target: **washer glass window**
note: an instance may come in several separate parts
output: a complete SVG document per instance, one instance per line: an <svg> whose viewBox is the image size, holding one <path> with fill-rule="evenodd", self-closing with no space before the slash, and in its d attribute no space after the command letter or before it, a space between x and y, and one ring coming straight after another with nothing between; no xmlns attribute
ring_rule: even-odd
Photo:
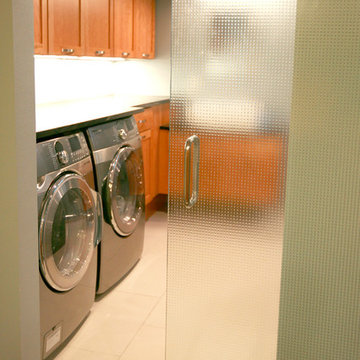
<svg viewBox="0 0 360 360"><path fill-rule="evenodd" d="M119 235L126 236L130 234L134 231L143 211L143 204L144 194L143 179L142 164L134 149L130 147L124 147L119 150L115 156L110 166L108 180L106 185L107 193L107 203L109 219L114 229Z"/></svg>
<svg viewBox="0 0 360 360"><path fill-rule="evenodd" d="M96 230L96 225L97 213L96 204L91 190L84 179L80 176L76 174L66 174L57 179L49 189L44 199L40 220L39 237L40 266L43 276L50 286L59 291L71 290L81 279L85 273L91 260L94 249Z"/></svg>

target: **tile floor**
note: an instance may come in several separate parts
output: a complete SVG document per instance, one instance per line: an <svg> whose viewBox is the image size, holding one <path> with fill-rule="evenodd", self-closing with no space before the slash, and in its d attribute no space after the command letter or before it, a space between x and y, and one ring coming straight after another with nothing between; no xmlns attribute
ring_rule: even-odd
<svg viewBox="0 0 360 360"><path fill-rule="evenodd" d="M167 228L167 214L163 212L157 212L146 222L144 251L142 259L128 276L110 292L96 301L90 314L79 330L74 335L63 349L54 359L59 360L160 360L165 359L165 303L166 281L166 250Z"/></svg>

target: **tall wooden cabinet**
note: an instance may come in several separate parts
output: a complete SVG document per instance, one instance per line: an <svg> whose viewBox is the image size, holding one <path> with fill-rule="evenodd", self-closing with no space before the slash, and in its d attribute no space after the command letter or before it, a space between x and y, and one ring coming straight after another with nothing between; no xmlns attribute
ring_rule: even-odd
<svg viewBox="0 0 360 360"><path fill-rule="evenodd" d="M114 0L114 56L127 58L133 56L133 0Z"/></svg>
<svg viewBox="0 0 360 360"><path fill-rule="evenodd" d="M155 38L155 0L115 0L114 25L114 34L115 39L114 48L114 53L116 57L150 59L155 57L155 48L154 44Z"/></svg>
<svg viewBox="0 0 360 360"><path fill-rule="evenodd" d="M90 56L98 56L100 57L113 56L113 0L87 0L83 2L83 10L85 14L84 24L85 28L85 55Z"/></svg>
<svg viewBox="0 0 360 360"><path fill-rule="evenodd" d="M155 34L154 36L155 28L155 0L134 0L134 24L133 29L134 35L134 57L147 59L154 58L155 54L154 48L155 48L154 44Z"/></svg>
<svg viewBox="0 0 360 360"><path fill-rule="evenodd" d="M48 0L48 44L49 54L58 55L73 55L77 56L84 55L85 44L84 31L84 23L85 13L82 9L82 0Z"/></svg>
<svg viewBox="0 0 360 360"><path fill-rule="evenodd" d="M47 27L47 0L34 0L33 5L34 3L34 54L48 54Z"/></svg>

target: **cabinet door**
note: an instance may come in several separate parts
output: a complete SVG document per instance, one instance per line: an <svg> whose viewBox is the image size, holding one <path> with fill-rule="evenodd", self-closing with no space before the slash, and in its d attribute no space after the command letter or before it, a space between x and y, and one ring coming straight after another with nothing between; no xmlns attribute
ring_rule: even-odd
<svg viewBox="0 0 360 360"><path fill-rule="evenodd" d="M84 4L85 18L85 38L86 46L85 55L90 56L112 56L113 46L113 0L86 0Z"/></svg>
<svg viewBox="0 0 360 360"><path fill-rule="evenodd" d="M133 57L133 0L114 0L114 56L119 57Z"/></svg>
<svg viewBox="0 0 360 360"><path fill-rule="evenodd" d="M134 0L134 51L135 57L147 59L154 58L155 54L155 49L154 43L155 37L155 0Z"/></svg>
<svg viewBox="0 0 360 360"><path fill-rule="evenodd" d="M142 132L151 128L152 128L153 124L154 116L153 108L145 108L143 112L135 114L134 113L134 117L136 121L139 133L140 132Z"/></svg>
<svg viewBox="0 0 360 360"><path fill-rule="evenodd" d="M160 105L153 106L153 122L151 138L152 154L152 172L153 180L152 193L154 197L159 194L167 194L168 160L168 136L169 130L160 130L160 126L169 124L169 103L159 104Z"/></svg>
<svg viewBox="0 0 360 360"><path fill-rule="evenodd" d="M170 111L170 103L168 102L160 105L160 109L161 115L160 114L161 119L160 121L160 125L169 125Z"/></svg>
<svg viewBox="0 0 360 360"><path fill-rule="evenodd" d="M158 167L158 192L161 194L168 194L168 174L169 152L169 130L161 129L159 133L159 138Z"/></svg>
<svg viewBox="0 0 360 360"><path fill-rule="evenodd" d="M140 134L142 142L143 162L144 170L145 192L145 204L149 204L152 199L151 188L151 172L150 174L151 168L151 130L148 130L141 133Z"/></svg>
<svg viewBox="0 0 360 360"><path fill-rule="evenodd" d="M48 0L48 25L49 47L49 54L72 55L78 56L84 54L84 13L82 9L83 2L80 0Z"/></svg>
<svg viewBox="0 0 360 360"><path fill-rule="evenodd" d="M34 54L47 54L47 49L48 51L47 44L47 0L33 0L34 12Z"/></svg>

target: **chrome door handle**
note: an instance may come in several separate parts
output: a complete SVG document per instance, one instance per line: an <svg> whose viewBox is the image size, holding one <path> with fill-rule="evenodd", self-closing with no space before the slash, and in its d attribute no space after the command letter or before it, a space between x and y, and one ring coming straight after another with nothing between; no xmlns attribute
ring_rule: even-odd
<svg viewBox="0 0 360 360"><path fill-rule="evenodd" d="M149 57L150 55L151 54L143 53L142 52L142 57L145 58Z"/></svg>
<svg viewBox="0 0 360 360"><path fill-rule="evenodd" d="M62 53L64 54L68 54L66 55L72 54L74 53L74 49L64 48L62 48Z"/></svg>
<svg viewBox="0 0 360 360"><path fill-rule="evenodd" d="M122 54L121 55L125 57L129 56L131 54L128 52L122 52Z"/></svg>
<svg viewBox="0 0 360 360"><path fill-rule="evenodd" d="M105 51L101 50L97 50L99 51L95 51L95 55L98 56L103 56L105 53Z"/></svg>
<svg viewBox="0 0 360 360"><path fill-rule="evenodd" d="M192 135L187 139L185 143L184 154L184 202L186 208L190 208L196 203L198 198L199 178L199 172L200 142L198 136Z"/></svg>

